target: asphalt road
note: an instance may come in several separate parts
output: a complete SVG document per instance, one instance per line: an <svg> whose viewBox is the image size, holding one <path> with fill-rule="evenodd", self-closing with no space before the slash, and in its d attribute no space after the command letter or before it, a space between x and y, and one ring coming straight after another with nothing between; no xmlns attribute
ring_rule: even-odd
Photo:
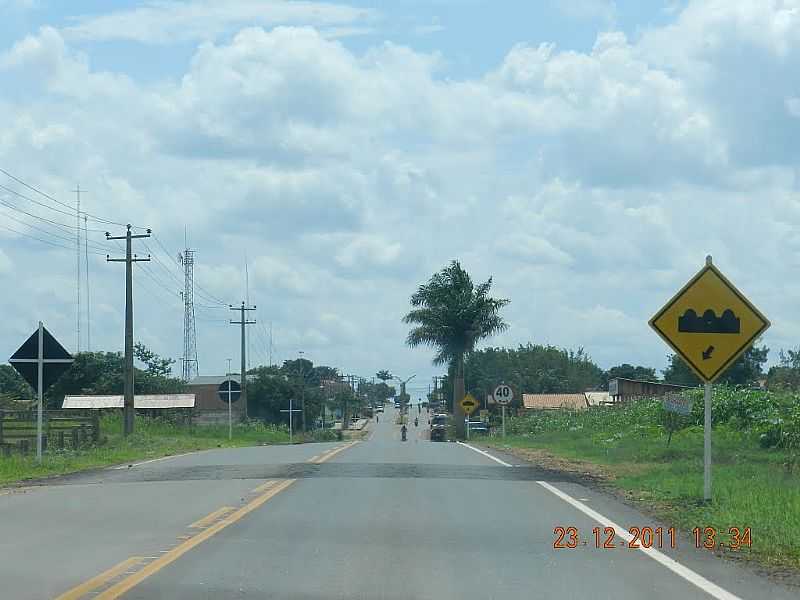
<svg viewBox="0 0 800 600"><path fill-rule="evenodd" d="M424 412L419 428L409 427L409 440L402 443L390 409L363 442L216 450L73 477L0 495L0 597L14 599L201 599L240 598L406 600L416 599L645 598L654 600L707 598L744 599L799 598L800 592L774 584L743 567L694 549L691 539L678 537L676 548L647 553L620 545L619 535L614 549L595 549L592 529L613 523L621 527L659 527L652 520L606 496L557 475L497 454L489 457L465 445L427 441ZM585 544L572 549L553 549L555 527L577 527Z"/></svg>

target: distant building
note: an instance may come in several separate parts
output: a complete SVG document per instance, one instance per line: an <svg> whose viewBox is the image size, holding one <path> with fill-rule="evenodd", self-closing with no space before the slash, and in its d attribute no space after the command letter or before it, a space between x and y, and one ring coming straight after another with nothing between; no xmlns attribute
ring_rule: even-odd
<svg viewBox="0 0 800 600"><path fill-rule="evenodd" d="M525 409L540 410L569 409L567 410L584 410L588 407L585 393L579 393L575 394L522 394L523 405Z"/></svg>
<svg viewBox="0 0 800 600"><path fill-rule="evenodd" d="M610 379L608 393L611 398L613 403L626 402L637 398L650 397L659 397L671 392L679 392L686 389L690 389L690 386L686 386L659 382L655 382L620 378Z"/></svg>
<svg viewBox="0 0 800 600"><path fill-rule="evenodd" d="M220 398L219 393L220 386L229 379L234 382L240 383L240 374L232 374L228 376L223 375L213 376L198 376L187 383L187 392L194 394L195 398L195 408L194 412L196 419L200 422L227 422L228 404ZM244 405L239 399L231 403L231 411L234 419L240 419L244 413Z"/></svg>

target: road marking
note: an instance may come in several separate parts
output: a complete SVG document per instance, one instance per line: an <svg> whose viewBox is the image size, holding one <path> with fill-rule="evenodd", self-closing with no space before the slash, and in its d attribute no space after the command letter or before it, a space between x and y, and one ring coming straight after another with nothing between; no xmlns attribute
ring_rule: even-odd
<svg viewBox="0 0 800 600"><path fill-rule="evenodd" d="M194 451L196 452L181 453L183 454L165 456L136 463L120 465L121 466L110 467L110 469L115 470L121 470L139 466L152 463L185 456L192 454L195 454L202 451Z"/></svg>
<svg viewBox="0 0 800 600"><path fill-rule="evenodd" d="M739 597L725 590L692 570L660 552L652 548L637 548L651 558L707 593L720 600L741 600ZM547 482L537 480L538 484L604 526L613 528L617 534L629 543L634 537L627 531L606 517L590 508Z"/></svg>
<svg viewBox="0 0 800 600"><path fill-rule="evenodd" d="M269 480L254 488L250 493L260 493L265 491L279 482L276 480Z"/></svg>
<svg viewBox="0 0 800 600"><path fill-rule="evenodd" d="M692 570L653 548L637 548L646 555L682 578L718 600L741 600L741 598L729 592ZM614 522L556 487L544 481L536 481L536 483L605 527L612 527L616 534L629 543L634 536ZM485 456L506 467L513 466L497 458L486 452L467 444L460 442L458 443Z"/></svg>
<svg viewBox="0 0 800 600"><path fill-rule="evenodd" d="M296 482L296 478L286 480L270 480L259 486L253 491L265 489L263 493L232 513L228 514L195 535L190 537L171 549L160 551L161 556L109 587L98 595L94 596L95 600L116 600L140 583L172 563L193 548L197 546L228 526L238 521ZM79 590L79 594L61 596L55 600L78 600L86 593L117 576L135 563L145 560L140 557L133 557L87 582L66 593L69 594ZM315 462L322 463L345 450L357 444L359 440L353 440L347 444L331 449L318 458ZM192 527L230 507L223 507L189 526Z"/></svg>
<svg viewBox="0 0 800 600"><path fill-rule="evenodd" d="M180 544L135 573L115 584L96 597L96 600L115 600L149 577L175 561L188 551L205 541L223 529L236 522L296 482L296 479L289 479L282 482L213 525Z"/></svg>
<svg viewBox="0 0 800 600"><path fill-rule="evenodd" d="M311 458L308 462L320 464L330 459L334 456L347 449L357 444L359 440L354 440L344 445L331 449L322 454L319 458L315 459Z"/></svg>
<svg viewBox="0 0 800 600"><path fill-rule="evenodd" d="M466 447L506 467L511 467L514 466L482 450L468 444L461 442L457 442L458 444Z"/></svg>
<svg viewBox="0 0 800 600"><path fill-rule="evenodd" d="M210 525L221 517L235 510L234 507L224 506L189 525L190 528L204 528Z"/></svg>
<svg viewBox="0 0 800 600"><path fill-rule="evenodd" d="M115 577L125 572L130 567L140 563L145 559L142 557L132 557L123 561L91 579L69 590L54 600L77 600L86 594L101 586Z"/></svg>

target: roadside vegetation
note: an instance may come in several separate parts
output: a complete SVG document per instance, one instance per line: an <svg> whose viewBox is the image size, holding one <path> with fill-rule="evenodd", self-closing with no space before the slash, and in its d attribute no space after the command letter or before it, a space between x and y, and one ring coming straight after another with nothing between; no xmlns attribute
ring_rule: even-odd
<svg viewBox="0 0 800 600"><path fill-rule="evenodd" d="M224 425L216 425L189 427L161 419L136 416L135 433L125 440L122 434L122 421L119 415L111 415L101 418L102 439L98 444L76 449L55 450L46 452L40 465L34 455L13 454L8 457L0 457L0 485L48 476L61 475L87 469L150 459L206 449L288 443L288 432L284 426L268 425L258 422L234 424L232 439L228 440L228 428ZM309 434L309 441L331 441L336 438L336 433L327 431L317 434L327 439L315 439L314 434Z"/></svg>
<svg viewBox="0 0 800 600"><path fill-rule="evenodd" d="M703 408L702 389L688 391L694 401L691 415L684 417L665 411L658 399L644 399L619 407L599 407L584 411L540 411L507 420L507 439L483 438L490 445L508 448L524 457L537 459L547 464L547 456L565 459L577 473L590 473L622 492L645 511L689 532L695 527L714 527L726 542L729 527L752 528L752 548L739 550L738 554L776 565L800 566L800 396L791 392L772 392L722 386L715 388L712 403L713 425L713 503L703 504ZM565 468L562 461L555 467Z"/></svg>

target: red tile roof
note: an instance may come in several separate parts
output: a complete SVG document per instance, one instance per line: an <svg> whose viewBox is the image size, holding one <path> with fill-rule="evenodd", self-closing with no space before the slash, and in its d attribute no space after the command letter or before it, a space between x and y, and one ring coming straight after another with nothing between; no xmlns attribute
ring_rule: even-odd
<svg viewBox="0 0 800 600"><path fill-rule="evenodd" d="M587 408L586 396L582 393L578 394L523 394L523 404L526 409L554 409L565 408L574 410L578 410Z"/></svg>

